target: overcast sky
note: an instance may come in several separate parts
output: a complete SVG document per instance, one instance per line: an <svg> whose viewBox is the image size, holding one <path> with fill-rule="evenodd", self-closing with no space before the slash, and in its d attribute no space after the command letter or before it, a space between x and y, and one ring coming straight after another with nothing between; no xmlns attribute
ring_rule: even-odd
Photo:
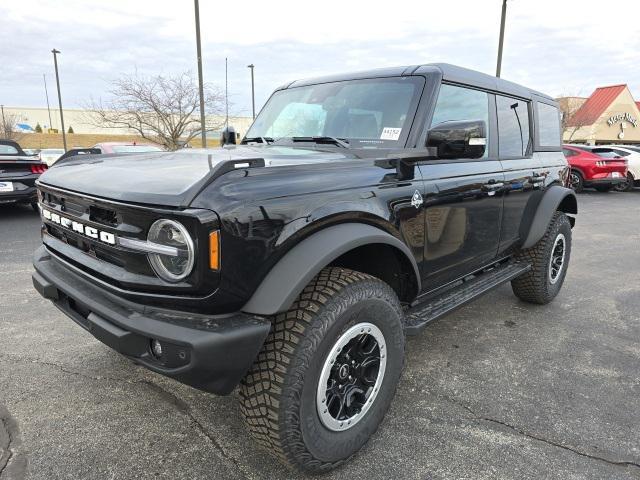
<svg viewBox="0 0 640 480"><path fill-rule="evenodd" d="M389 66L447 62L494 74L497 51L501 0L391 1L324 0L317 2L282 0L229 2L200 0L205 81L224 87L224 58L229 57L229 90L235 113L251 114L249 62L255 64L257 109L262 105L274 88L288 81L311 76ZM3 0L0 9L2 24L0 31L0 103L13 106L46 106L42 74L46 74L51 102L55 97L55 81L51 49L60 49L59 64L64 107L79 107L91 97L104 99L110 80L123 73L168 74L190 70L196 73L193 1L147 0L59 0L53 1ZM640 100L640 0L599 1L573 0L509 0L502 77L555 96L560 94L589 95L596 86L628 82L635 99Z"/></svg>

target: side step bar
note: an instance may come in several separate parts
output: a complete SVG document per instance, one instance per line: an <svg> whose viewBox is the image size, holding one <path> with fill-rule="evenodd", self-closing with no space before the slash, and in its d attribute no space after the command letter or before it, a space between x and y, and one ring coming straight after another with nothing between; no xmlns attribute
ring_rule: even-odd
<svg viewBox="0 0 640 480"><path fill-rule="evenodd" d="M419 333L431 322L445 315L482 295L492 289L517 277L531 269L531 265L523 263L509 262L478 273L463 280L461 284L451 287L444 292L433 296L410 308L405 314L405 331L407 335L415 335Z"/></svg>

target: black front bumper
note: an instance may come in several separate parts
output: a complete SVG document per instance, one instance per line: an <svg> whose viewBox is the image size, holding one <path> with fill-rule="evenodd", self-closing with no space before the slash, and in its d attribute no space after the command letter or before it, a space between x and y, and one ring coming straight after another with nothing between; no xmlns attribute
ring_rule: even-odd
<svg viewBox="0 0 640 480"><path fill-rule="evenodd" d="M54 305L106 345L153 371L167 376L201 390L223 395L231 392L247 372L257 355L270 329L270 322L262 318L241 313L227 316L207 316L156 309L126 301L105 291L50 254L43 246L34 253L34 264L33 285L42 296L53 301ZM151 352L151 340L160 340L163 355L159 358Z"/></svg>

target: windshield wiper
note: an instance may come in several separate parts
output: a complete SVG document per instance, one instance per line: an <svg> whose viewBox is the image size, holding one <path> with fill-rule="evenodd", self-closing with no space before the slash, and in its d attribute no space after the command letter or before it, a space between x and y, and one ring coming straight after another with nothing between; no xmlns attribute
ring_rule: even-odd
<svg viewBox="0 0 640 480"><path fill-rule="evenodd" d="M349 143L346 139L329 136L297 136L295 137L290 137L291 141L296 142L311 142L319 144L333 144L339 146L343 148L350 148Z"/></svg>
<svg viewBox="0 0 640 480"><path fill-rule="evenodd" d="M253 143L257 143L270 144L274 142L274 139L270 137L264 137L260 136L258 137L246 137L243 139L242 144Z"/></svg>

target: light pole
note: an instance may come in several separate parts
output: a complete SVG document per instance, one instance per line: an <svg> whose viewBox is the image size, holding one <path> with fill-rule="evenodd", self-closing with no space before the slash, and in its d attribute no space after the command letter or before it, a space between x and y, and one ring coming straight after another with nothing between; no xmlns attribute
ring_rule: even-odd
<svg viewBox="0 0 640 480"><path fill-rule="evenodd" d="M225 127L228 133L229 122L228 101L228 60L226 56L225 58L225 96L226 114Z"/></svg>
<svg viewBox="0 0 640 480"><path fill-rule="evenodd" d="M57 54L62 53L54 48L52 52L54 59L55 72L56 76L57 89L59 104L60 112L61 124L63 139L63 145L65 152L67 151L66 134L65 130L63 114L61 96L59 77L58 71L57 58Z"/></svg>
<svg viewBox="0 0 640 480"><path fill-rule="evenodd" d="M199 0L194 0L195 14L197 53L197 59L199 83L200 112L201 128L201 136L202 148L206 148L206 139L205 116L204 91L203 88L202 60L201 47L200 30L199 7Z"/></svg>
<svg viewBox="0 0 640 480"><path fill-rule="evenodd" d="M254 64L251 64L246 67L250 68L251 72L251 84L252 104L252 114L254 121L256 116L255 111L255 99L254 78Z"/></svg>
<svg viewBox="0 0 640 480"><path fill-rule="evenodd" d="M500 77L501 73L501 68L503 49L504 33L506 12L507 0L503 0L502 9L500 31L498 54L496 72L496 77Z"/></svg>
<svg viewBox="0 0 640 480"><path fill-rule="evenodd" d="M46 81L46 76L44 73L43 76L45 91L47 105L49 121L49 128L53 128L51 116L50 106L49 102L47 86Z"/></svg>

